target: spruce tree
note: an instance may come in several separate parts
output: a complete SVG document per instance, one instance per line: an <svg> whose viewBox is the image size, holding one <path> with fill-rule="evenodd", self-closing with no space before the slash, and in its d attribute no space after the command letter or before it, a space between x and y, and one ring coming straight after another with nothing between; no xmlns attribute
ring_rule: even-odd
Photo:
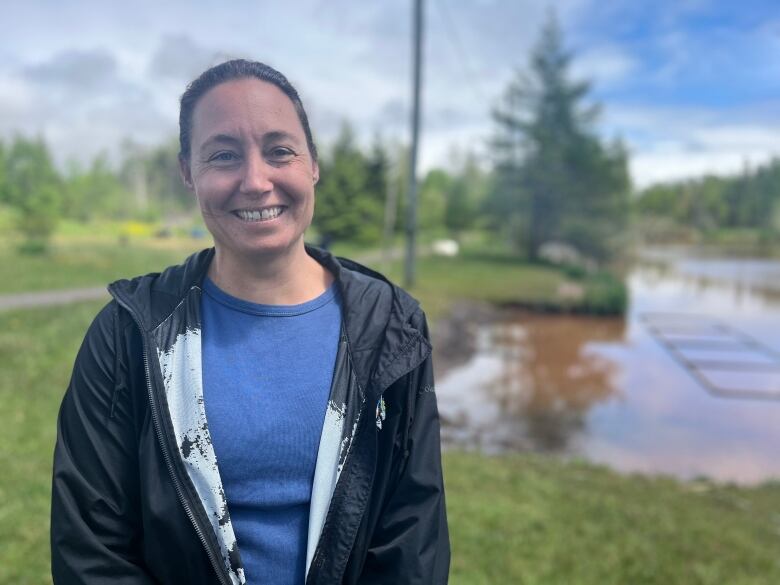
<svg viewBox="0 0 780 585"><path fill-rule="evenodd" d="M316 189L314 223L322 238L330 242L337 240L346 240L365 244L378 242L381 234L383 211L383 201L378 194L372 191L378 181L375 175L377 169L371 167L369 161L356 145L353 130L345 123L329 155L320 160L320 180Z"/></svg>
<svg viewBox="0 0 780 585"><path fill-rule="evenodd" d="M496 160L494 183L487 207L509 233L513 244L523 249L531 260L537 259L541 245L551 240L564 241L595 260L607 260L616 249L614 235L620 232L627 218L629 181L626 154L621 144L603 146L593 127L599 112L598 105L587 103L590 82L572 80L569 72L573 55L565 49L561 31L555 17L551 15L531 56L528 74L518 73L507 89L502 104L492 112L497 129L493 144Z"/></svg>

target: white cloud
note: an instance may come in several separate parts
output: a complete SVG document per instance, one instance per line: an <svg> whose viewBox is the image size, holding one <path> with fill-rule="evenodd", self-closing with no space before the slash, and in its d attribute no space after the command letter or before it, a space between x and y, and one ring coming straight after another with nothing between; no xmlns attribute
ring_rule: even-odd
<svg viewBox="0 0 780 585"><path fill-rule="evenodd" d="M155 96L144 84L125 76L114 54L106 49L67 49L55 53L47 59L25 64L16 70L0 73L0 137L8 137L16 133L44 136L56 161L61 165L72 159L85 163L104 151L116 154L123 139L128 137L145 144L157 143L171 135L176 125L160 113Z"/></svg>
<svg viewBox="0 0 780 585"><path fill-rule="evenodd" d="M641 188L656 182L690 178L706 174L725 175L739 173L746 165L757 166L780 154L780 121L765 122L762 118L767 114L758 110L731 111L727 116L721 111L698 108L623 107L607 110L606 124L612 132L621 131L631 151L630 170L636 186Z"/></svg>
<svg viewBox="0 0 780 585"><path fill-rule="evenodd" d="M593 80L596 85L604 87L615 84L635 71L637 64L634 58L626 51L619 47L611 45L602 45L577 54L572 64L572 75L577 79Z"/></svg>
<svg viewBox="0 0 780 585"><path fill-rule="evenodd" d="M657 182L664 182L708 175L732 175L740 172L747 166L757 166L770 160L774 156L780 155L780 147L773 152L758 150L750 152L742 150L710 150L702 152L691 152L674 145L663 145L647 151L634 152L630 164L631 173L637 187L641 188Z"/></svg>
<svg viewBox="0 0 780 585"><path fill-rule="evenodd" d="M364 143L377 131L392 139L408 138L411 68L411 11L409 5L388 0L366 3L343 0L305 0L291 5L245 2L215 10L198 10L180 0L157 6L146 0L131 4L81 0L78 5L56 6L44 0L11 6L5 15L19 25L0 38L0 51L11 57L0 64L0 74L11 81L0 88L0 139L15 130L46 135L61 162L73 156L84 161L103 148L115 150L127 135L142 143L162 140L175 129L179 97L187 81L214 61L214 55L244 56L263 60L283 71L300 90L320 142L332 140L343 119L349 119ZM447 140L471 145L490 130L490 108L516 66L523 65L549 7L534 0L485 0L472 4L452 4L442 0L432 0L427 7L423 102L422 167L446 162ZM589 0L564 0L556 4L562 23L570 22Z"/></svg>
<svg viewBox="0 0 780 585"><path fill-rule="evenodd" d="M185 34L166 34L162 38L157 49L150 58L148 68L149 72L154 78L173 81L180 85L185 84L193 79L201 72L219 61L220 52L216 50L211 50L199 44Z"/></svg>
<svg viewBox="0 0 780 585"><path fill-rule="evenodd" d="M8 19L19 24L6 30L0 47L0 139L18 131L46 136L60 162L72 157L85 161L103 149L117 150L124 137L151 144L176 134L178 99L188 80L214 61L215 54L262 59L287 74L302 94L320 143L332 141L344 119L350 120L364 145L379 131L388 139L408 139L411 96L411 12L405 3L304 0L291 6L251 2L200 11L179 0L156 7L148 0L133 5L82 0L77 8L36 1L9 6ZM574 59L574 75L594 79L597 90L605 89L603 133L623 136L633 152L631 171L637 185L712 172L739 172L746 159L755 165L777 153L778 112L624 105L616 99L642 99L630 82L646 78L641 47L607 39L629 37L631 24L644 17L648 8L626 0L607 4L588 0L567 0L555 3L568 42L582 48ZM529 52L547 15L548 4L531 0L483 0L465 4L434 0L428 3L424 74L421 170L447 163L453 145L480 151L493 129L489 111L518 67L525 67ZM653 47L666 58L654 72L657 84L675 89L684 75L701 74L703 47L667 23L664 36L653 37ZM718 66L725 67L749 54L750 70L769 78L778 61L761 55L776 54L777 23L762 28L760 51L729 57L734 43L720 42ZM673 13L707 9L699 0L691 0L666 12ZM624 32L614 35L604 34L605 26ZM587 28L595 19L602 24Z"/></svg>
<svg viewBox="0 0 780 585"><path fill-rule="evenodd" d="M60 51L49 60L24 67L21 74L25 79L50 89L55 88L79 91L105 91L116 82L116 61L111 53L103 49L83 50L71 50Z"/></svg>

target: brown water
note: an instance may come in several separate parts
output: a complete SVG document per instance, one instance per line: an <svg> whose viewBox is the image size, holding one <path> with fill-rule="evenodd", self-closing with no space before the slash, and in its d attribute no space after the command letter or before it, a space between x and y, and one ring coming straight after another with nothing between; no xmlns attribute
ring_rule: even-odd
<svg viewBox="0 0 780 585"><path fill-rule="evenodd" d="M464 316L463 307L455 320L438 328L462 331L457 346L437 351L437 389L444 444L487 451L530 450L575 455L625 471L671 474L683 478L703 476L746 484L780 476L780 370L757 371L750 363L774 360L766 351L780 350L780 261L699 257L655 251L651 262L638 265L628 277L631 300L626 319L539 315L520 312L501 313L497 319L478 314ZM651 333L647 318L661 319L667 332L691 336L716 346L687 350L689 355L744 367L716 371L698 378ZM728 327L729 335L706 330L712 325ZM757 345L732 344L747 334ZM737 390L731 394L715 392L723 388Z"/></svg>

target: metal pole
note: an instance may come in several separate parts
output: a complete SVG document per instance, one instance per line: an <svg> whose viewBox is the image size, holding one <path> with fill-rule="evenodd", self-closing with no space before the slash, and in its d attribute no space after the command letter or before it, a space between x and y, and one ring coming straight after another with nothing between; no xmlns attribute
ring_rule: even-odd
<svg viewBox="0 0 780 585"><path fill-rule="evenodd" d="M414 0L413 25L414 29L413 84L412 135L410 154L409 175L409 181L406 230L407 234L405 272L404 284L408 288L414 284L415 276L415 266L417 218L417 187L416 168L419 134L420 112L421 60L423 25L423 0Z"/></svg>

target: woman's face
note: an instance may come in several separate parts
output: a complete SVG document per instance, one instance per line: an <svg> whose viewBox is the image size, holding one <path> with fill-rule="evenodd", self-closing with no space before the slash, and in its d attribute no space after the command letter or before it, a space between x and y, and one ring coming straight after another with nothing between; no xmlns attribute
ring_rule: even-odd
<svg viewBox="0 0 780 585"><path fill-rule="evenodd" d="M314 206L314 186L318 180L319 170L309 151L302 125L289 98L274 85L255 79L242 79L223 83L213 88L201 97L193 111L190 160L182 163L182 173L186 184L196 195L205 223L215 240L215 245L220 253L232 255L237 259L251 255L281 253L301 244L304 231L311 223Z"/></svg>

